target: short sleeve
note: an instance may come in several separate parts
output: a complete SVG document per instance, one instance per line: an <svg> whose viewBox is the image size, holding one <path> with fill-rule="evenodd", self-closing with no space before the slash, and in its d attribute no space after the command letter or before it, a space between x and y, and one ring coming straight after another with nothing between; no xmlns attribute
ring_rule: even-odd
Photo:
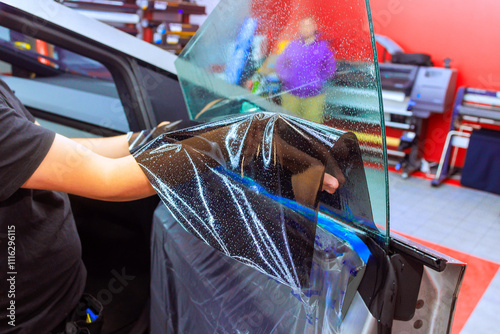
<svg viewBox="0 0 500 334"><path fill-rule="evenodd" d="M0 94L0 201L7 199L23 185L32 175L44 159L52 144L56 133L35 124L9 106Z"/></svg>

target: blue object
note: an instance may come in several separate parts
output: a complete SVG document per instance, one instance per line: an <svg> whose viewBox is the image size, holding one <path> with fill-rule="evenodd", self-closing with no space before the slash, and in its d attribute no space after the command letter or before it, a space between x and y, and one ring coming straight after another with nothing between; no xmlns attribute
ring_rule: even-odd
<svg viewBox="0 0 500 334"><path fill-rule="evenodd" d="M86 311L90 318L92 322L96 320L98 317L98 315L95 315L90 308L87 308Z"/></svg>
<svg viewBox="0 0 500 334"><path fill-rule="evenodd" d="M486 129L482 129L478 131L474 130L472 133L464 165L462 171L461 184L465 186L493 193L500 194L500 132Z"/></svg>
<svg viewBox="0 0 500 334"><path fill-rule="evenodd" d="M349 245L358 255L366 264L371 255L370 251L364 242L353 232L342 226L329 216L322 212L318 212L317 225L325 229L340 239L346 241ZM243 177L221 166L217 166L215 169L249 188L253 189L261 194L281 203L282 204L299 213L311 220L314 220L316 213L313 209L304 206L292 200L270 194L261 186L248 177ZM367 221L363 223L371 227L375 225L371 222ZM325 206L319 209L326 210ZM328 210L329 214L334 214L334 213ZM357 217L355 218L362 219L361 217Z"/></svg>
<svg viewBox="0 0 500 334"><path fill-rule="evenodd" d="M330 217L321 212L318 215L318 220L317 224L342 240L346 241L349 245L358 255L362 259L364 263L367 263L371 255L371 252L364 242L354 233L350 231L336 222Z"/></svg>
<svg viewBox="0 0 500 334"><path fill-rule="evenodd" d="M483 97L483 96L496 98L498 93L499 92L494 91L464 87L461 87L458 91L455 100L452 113L449 131L454 131L456 122L460 119L460 110L465 99L465 95L470 94L475 95L479 97ZM452 145L449 145L444 148L444 158L442 162L442 169L440 174L435 176L437 177L432 180L432 185L437 186L439 185L452 174L450 163L452 154ZM478 109L480 108L469 107L469 109ZM495 110L493 109L485 109L488 110Z"/></svg>
<svg viewBox="0 0 500 334"><path fill-rule="evenodd" d="M238 85L244 68L246 63L249 56L250 50L251 45L254 38L254 34L257 28L257 20L250 18L246 18L242 24L236 43L234 51L231 57L228 59L225 71L227 82Z"/></svg>

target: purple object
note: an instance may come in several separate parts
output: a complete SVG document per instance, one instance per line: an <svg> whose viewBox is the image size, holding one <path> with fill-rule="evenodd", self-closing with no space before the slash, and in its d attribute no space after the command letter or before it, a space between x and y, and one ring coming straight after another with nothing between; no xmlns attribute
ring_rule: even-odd
<svg viewBox="0 0 500 334"><path fill-rule="evenodd" d="M322 93L324 83L333 77L336 69L336 64L334 56L326 41L317 40L311 44L307 44L301 39L291 42L279 57L276 64L276 71L283 84L283 90L300 98L306 98L318 95Z"/></svg>

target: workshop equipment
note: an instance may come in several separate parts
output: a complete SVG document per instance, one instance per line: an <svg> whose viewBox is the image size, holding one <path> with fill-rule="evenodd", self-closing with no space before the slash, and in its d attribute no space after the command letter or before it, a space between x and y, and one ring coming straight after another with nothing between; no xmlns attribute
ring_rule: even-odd
<svg viewBox="0 0 500 334"><path fill-rule="evenodd" d="M457 148L468 149L472 130L479 130L484 127L488 128L497 126L500 126L500 92L466 87L461 87L457 93L452 114L450 129L446 139L436 175L432 183L433 186L438 186L446 179L456 172L455 164L457 155ZM500 132L497 132L500 137Z"/></svg>
<svg viewBox="0 0 500 334"><path fill-rule="evenodd" d="M396 164L396 170L402 170L402 178L407 178L411 173L420 170L423 152L422 139L425 135L426 122L432 113L443 113L451 107L457 76L457 71L453 69L384 63L379 64L380 71L385 120L386 127L402 130L402 135L398 138L387 136L388 155L401 159Z"/></svg>
<svg viewBox="0 0 500 334"><path fill-rule="evenodd" d="M429 55L423 54L408 54L395 42L386 36L376 35L376 40L384 49L382 56L383 63L379 64L385 121L388 134L386 140L388 148L387 152L390 157L395 158L393 162L398 170L402 170L402 177L406 178L415 171L420 170L423 151L423 138L425 137L426 121L432 113L443 113L451 107L457 79L457 71L449 68L450 58L445 59L445 68L434 67ZM384 62L388 52L391 56L391 63ZM395 137L402 132L401 136Z"/></svg>

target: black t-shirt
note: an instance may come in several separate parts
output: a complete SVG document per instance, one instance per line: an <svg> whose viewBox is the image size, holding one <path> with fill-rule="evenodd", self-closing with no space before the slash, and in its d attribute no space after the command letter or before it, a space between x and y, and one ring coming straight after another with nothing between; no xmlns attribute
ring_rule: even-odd
<svg viewBox="0 0 500 334"><path fill-rule="evenodd" d="M20 189L41 163L51 146L55 136L53 132L34 124L35 119L25 108L4 82L0 79L0 294L0 333L47 333L60 323L76 305L83 292L86 278L86 271L81 258L81 246L67 194L50 191ZM12 314L15 314L15 328L8 323L12 321ZM15 300L15 310L11 312L12 306L11 302Z"/></svg>

